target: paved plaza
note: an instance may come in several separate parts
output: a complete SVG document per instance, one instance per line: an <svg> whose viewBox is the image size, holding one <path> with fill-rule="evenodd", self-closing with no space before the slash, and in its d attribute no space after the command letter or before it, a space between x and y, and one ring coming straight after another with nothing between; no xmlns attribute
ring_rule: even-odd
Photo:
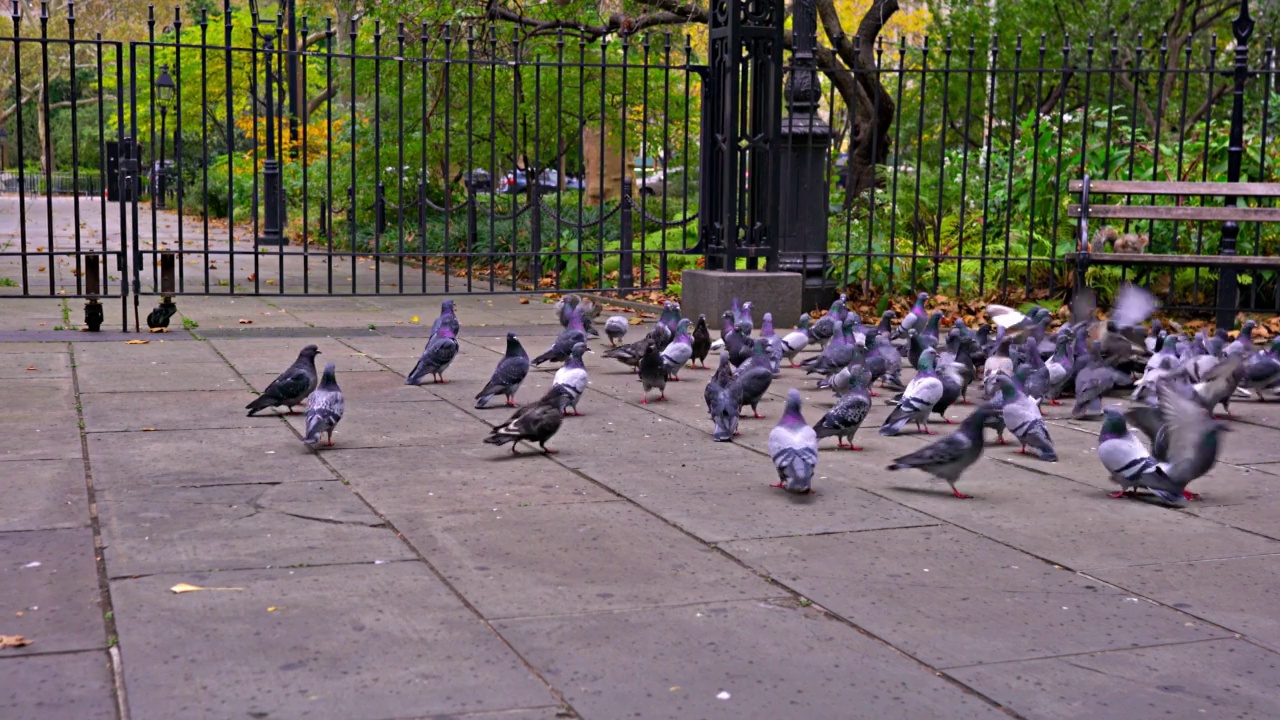
<svg viewBox="0 0 1280 720"><path fill-rule="evenodd" d="M61 332L63 299L0 299L0 635L31 641L0 650L0 717L22 720L289 718L506 720L964 718L1277 718L1280 708L1280 404L1238 403L1222 460L1196 487L1205 498L1180 510L1106 496L1112 488L1095 454L1098 423L1070 421L1068 408L1044 408L1061 461L1049 464L994 444L959 485L976 499L962 501L919 472L885 472L888 462L927 440L875 435L888 410L879 397L852 453L823 440L814 494L797 497L769 487L777 479L765 446L789 387L801 387L810 424L835 400L787 368L734 443L712 443L702 392L710 372L685 370L663 403L641 404L637 378L591 341L589 392L549 445L561 454L515 456L480 441L509 411L471 407L514 329L532 355L545 349L560 329L542 296L457 294L461 352L441 385L405 386L440 298L181 297L170 334ZM312 452L300 442L302 417L246 416L243 406L312 342L333 363L348 406L332 447ZM553 372L532 370L517 400L529 402L548 388ZM103 328L119 329L118 300ZM81 301L65 301L78 322Z"/></svg>

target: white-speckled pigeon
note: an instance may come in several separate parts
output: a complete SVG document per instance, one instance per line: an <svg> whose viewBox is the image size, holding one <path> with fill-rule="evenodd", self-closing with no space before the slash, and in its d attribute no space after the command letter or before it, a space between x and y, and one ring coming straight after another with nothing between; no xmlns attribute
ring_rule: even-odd
<svg viewBox="0 0 1280 720"><path fill-rule="evenodd" d="M259 396L245 406L248 411L247 416L252 416L264 409L286 406L290 415L294 413L294 406L301 404L317 386L318 380L315 367L315 356L321 353L316 345L308 345L302 349L294 363L269 384Z"/></svg>
<svg viewBox="0 0 1280 720"><path fill-rule="evenodd" d="M871 406L869 390L871 380L869 371L861 369L854 374L848 389L833 408L829 411L813 426L818 438L835 436L838 440L838 448L846 448L845 440L848 440L847 449L861 451L861 447L853 445L853 438L868 414Z"/></svg>
<svg viewBox="0 0 1280 720"><path fill-rule="evenodd" d="M344 414L344 397L336 381L335 364L331 362L326 364L317 389L311 394L306 415L306 430L303 442L314 448L320 441L322 433L327 435L328 446L333 446L332 433Z"/></svg>

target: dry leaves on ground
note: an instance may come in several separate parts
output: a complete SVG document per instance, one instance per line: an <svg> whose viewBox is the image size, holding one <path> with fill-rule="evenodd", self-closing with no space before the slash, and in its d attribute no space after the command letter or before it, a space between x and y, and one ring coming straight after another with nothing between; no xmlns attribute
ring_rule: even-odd
<svg viewBox="0 0 1280 720"><path fill-rule="evenodd" d="M33 644L32 641L20 635L0 635L0 649L5 648L22 647Z"/></svg>

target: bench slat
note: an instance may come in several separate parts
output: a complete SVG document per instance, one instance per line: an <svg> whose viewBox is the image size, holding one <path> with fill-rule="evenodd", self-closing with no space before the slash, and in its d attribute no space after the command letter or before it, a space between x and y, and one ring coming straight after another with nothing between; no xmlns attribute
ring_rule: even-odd
<svg viewBox="0 0 1280 720"><path fill-rule="evenodd" d="M1193 221L1280 222L1280 207L1276 208L1201 206L1147 206L1137 205L1123 206L1090 204L1088 218ZM1070 204L1067 216L1074 218L1080 217L1081 209L1080 204Z"/></svg>
<svg viewBox="0 0 1280 720"><path fill-rule="evenodd" d="M1261 269L1280 269L1280 257L1254 256L1186 255L1158 254L1090 253L1090 264L1146 266L1158 265L1188 267L1241 267ZM1063 260L1074 261L1078 254L1073 252L1064 255Z"/></svg>
<svg viewBox="0 0 1280 720"><path fill-rule="evenodd" d="M1090 180L1090 194L1108 194L1213 196L1260 197L1280 197L1280 183L1262 183L1254 182L1236 183L1210 182ZM1070 180L1068 189L1073 193L1080 193L1083 188L1083 180Z"/></svg>

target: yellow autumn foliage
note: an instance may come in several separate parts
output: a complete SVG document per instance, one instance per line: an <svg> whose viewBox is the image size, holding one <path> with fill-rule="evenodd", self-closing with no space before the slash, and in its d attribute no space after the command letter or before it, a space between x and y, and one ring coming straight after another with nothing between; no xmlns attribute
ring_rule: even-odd
<svg viewBox="0 0 1280 720"><path fill-rule="evenodd" d="M299 126L296 138L286 127L283 133L277 134L279 158L296 158L301 162L305 155L308 163L328 156L328 144L331 134L340 137L346 118L335 118L331 124L323 118L318 118L308 124ZM236 127L247 136L257 138L259 143L258 161L259 167L265 160L265 147L267 127L265 117L259 115L256 119L252 116L242 116L235 120ZM237 166L237 171L244 172L252 165L253 150L244 151L244 162ZM339 148L335 145L333 152L337 154Z"/></svg>
<svg viewBox="0 0 1280 720"><path fill-rule="evenodd" d="M922 0L907 0L899 3L900 7L880 34L886 45L891 42L896 44L900 38L905 38L909 46L920 44L933 18ZM872 4L872 0L833 0L845 33L851 36ZM705 25L689 25L688 30L692 38L692 44L695 51L701 58L707 58L707 29ZM820 45L829 46L825 33L819 20L818 35ZM787 28L791 28L791 19L789 15L785 23Z"/></svg>

